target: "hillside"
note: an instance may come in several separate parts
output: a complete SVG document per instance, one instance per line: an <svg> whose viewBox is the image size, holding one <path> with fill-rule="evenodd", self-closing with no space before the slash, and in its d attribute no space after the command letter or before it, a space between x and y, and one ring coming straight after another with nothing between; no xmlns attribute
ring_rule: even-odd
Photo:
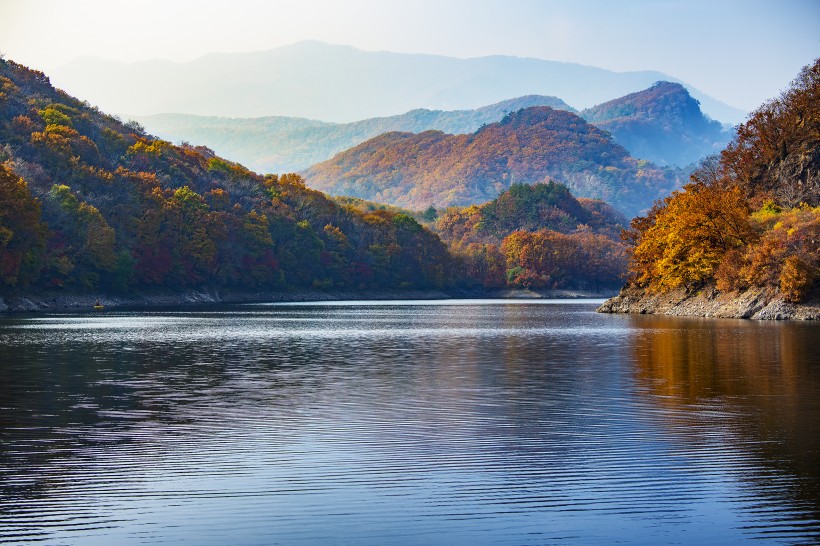
<svg viewBox="0 0 820 546"><path fill-rule="evenodd" d="M704 162L692 176L691 182L651 209L647 216L634 219L629 232L631 279L618 298L608 301L601 311L732 316L760 318L820 318L820 150L820 59L806 67L783 94L760 107L738 130L737 136L718 157Z"/></svg>
<svg viewBox="0 0 820 546"><path fill-rule="evenodd" d="M417 134L392 132L369 140L305 171L305 178L311 187L337 195L347 195L419 210L432 205L438 208L454 205L468 205L491 200L515 182L533 183L553 178L565 183L576 196L606 200L627 215L634 215L671 191L677 184L675 173L632 158L624 148L614 143L610 135L589 124L575 114L546 107L532 107L508 114L502 121L487 125L470 135L449 135L436 130Z"/></svg>
<svg viewBox="0 0 820 546"><path fill-rule="evenodd" d="M704 157L719 152L730 140L733 134L718 122L709 118L702 113L699 104L681 84L661 81L645 90L627 95L584 110L580 114L584 119L598 127L611 133L615 141L629 150L632 156L650 160L659 165L673 165L684 166L698 161Z"/></svg>
<svg viewBox="0 0 820 546"><path fill-rule="evenodd" d="M300 118L278 117L250 118L226 118L177 114L161 114L134 118L150 132L166 140L196 142L207 146L221 155L241 163L258 172L289 172L302 170L330 158L337 153L381 134L392 131L419 132L432 129L450 133L472 133L483 125L501 120L509 112L532 106L550 106L557 109L573 111L571 107L555 97L533 95L511 99L473 110L461 110L449 111L417 109L395 116L368 119L349 123L331 123Z"/></svg>
<svg viewBox="0 0 820 546"><path fill-rule="evenodd" d="M199 115L235 117L286 116L344 122L392 115L418 108L437 110L471 109L515 97L534 94L558 96L578 108L588 107L647 87L660 80L675 81L661 72L615 72L583 65L528 58L498 56L464 59L443 56L364 51L349 47L309 41L266 51L208 55L189 62L151 61L127 63L90 58L80 59L54 70L53 78L57 85L107 111L125 115L147 115L170 112ZM746 114L688 87L712 118L729 123L739 123Z"/></svg>
<svg viewBox="0 0 820 546"><path fill-rule="evenodd" d="M603 234L614 240L619 240L622 229L628 224L626 218L610 206L599 200L574 197L565 185L553 182L532 184L514 184L494 199L483 204L464 207L452 207L440 213L434 225L435 230L446 243L461 245L475 243L489 243L498 244L506 237L516 231L537 231L545 229L562 233L573 233L580 230Z"/></svg>
<svg viewBox="0 0 820 546"><path fill-rule="evenodd" d="M449 256L440 240L407 215L387 210L367 212L337 204L320 193L306 188L298 175L258 176L239 164L226 161L204 147L176 146L148 135L136 124L125 124L54 88L44 74L0 58L0 295L42 290L118 293L135 291L238 288L243 290L309 288L377 289L442 287L448 275Z"/></svg>
<svg viewBox="0 0 820 546"><path fill-rule="evenodd" d="M626 248L619 238L626 219L600 200L576 199L564 185L551 182L532 185L515 184L488 203L461 208L453 207L441 213L433 228L448 245L465 281L488 288L505 286L555 289L570 288L590 290L612 289L620 285L626 274Z"/></svg>

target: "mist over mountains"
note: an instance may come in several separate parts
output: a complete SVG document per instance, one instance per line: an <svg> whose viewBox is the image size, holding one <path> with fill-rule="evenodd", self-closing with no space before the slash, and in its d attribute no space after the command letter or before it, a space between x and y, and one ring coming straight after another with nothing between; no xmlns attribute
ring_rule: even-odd
<svg viewBox="0 0 820 546"><path fill-rule="evenodd" d="M650 160L660 165L674 165L683 166L694 163L706 156L719 152L732 139L733 131L704 115L697 102L681 84L661 81L647 89L618 98L585 110L579 113L585 120L610 133L616 142L630 151L632 156Z"/></svg>
<svg viewBox="0 0 820 546"><path fill-rule="evenodd" d="M556 109L574 111L574 109L556 97L532 95L504 101L473 110L458 110L450 111L415 109L400 115L362 120L343 124L291 117L227 118L181 114L162 114L133 118L145 126L149 132L169 141L186 141L200 143L259 172L268 173L299 171L330 158L337 153L384 133L395 131L417 133L432 129L453 134L473 133L483 125L501 120L507 113L533 106L549 106Z"/></svg>
<svg viewBox="0 0 820 546"><path fill-rule="evenodd" d="M343 124L289 117L229 118L180 114L163 114L135 118L153 134L173 142L185 141L204 144L220 154L247 165L258 172L271 173L303 170L378 135L393 131L416 133L435 129L450 134L470 134L487 124L499 121L508 113L535 106L548 106L554 109L579 113L557 97L530 95L505 101L473 110L448 111L417 109L395 116L369 119ZM615 142L626 148L633 157L649 160L659 165L685 166L721 149L731 138L732 132L702 113L697 102L682 85L668 82L658 82L649 88L582 111L578 114L598 127L612 133Z"/></svg>
<svg viewBox="0 0 820 546"><path fill-rule="evenodd" d="M69 92L81 96L104 110L127 115L148 115L168 112L229 117L290 116L342 122L394 115L418 108L445 110L472 109L514 97L536 94L558 96L580 110L647 87L660 80L679 81L670 76L656 71L618 72L577 64L506 56L493 56L464 59L443 56L364 51L351 47L308 41L266 51L245 53L211 54L189 62L149 61L130 63L89 58L82 58L52 71L52 82ZM734 124L742 120L746 113L686 86L709 116L722 122Z"/></svg>

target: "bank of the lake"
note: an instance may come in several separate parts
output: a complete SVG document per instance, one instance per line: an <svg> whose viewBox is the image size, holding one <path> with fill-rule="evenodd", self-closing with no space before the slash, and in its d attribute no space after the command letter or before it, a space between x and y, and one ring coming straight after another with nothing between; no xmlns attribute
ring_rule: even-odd
<svg viewBox="0 0 820 546"><path fill-rule="evenodd" d="M651 293L643 289L630 286L625 286L618 295L609 299L598 308L598 312L605 313L647 314L677 316L728 318L739 318L759 320L820 320L820 296L816 292L805 302L797 304L786 301L781 293L773 288L754 288L740 292L724 293L710 286L698 292L688 292L682 289L663 293Z"/></svg>
<svg viewBox="0 0 820 546"><path fill-rule="evenodd" d="M68 311L85 311L91 309L98 303L106 309L125 308L153 308L177 306L195 306L213 304L255 303L268 302L307 302L371 300L411 300L540 298L553 299L604 299L615 295L614 291L500 289L480 289L345 291L305 289L266 291L204 290L137 292L129 294L81 293L59 291L45 292L14 296L0 297L0 313L18 313Z"/></svg>

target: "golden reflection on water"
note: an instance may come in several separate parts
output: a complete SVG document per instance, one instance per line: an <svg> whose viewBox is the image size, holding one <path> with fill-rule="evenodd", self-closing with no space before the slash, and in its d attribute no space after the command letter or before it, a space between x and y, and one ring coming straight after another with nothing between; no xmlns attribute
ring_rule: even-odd
<svg viewBox="0 0 820 546"><path fill-rule="evenodd" d="M729 320L719 321L704 319L634 316L629 320L637 335L633 345L634 372L640 392L661 415L655 417L659 423L689 446L703 446L715 441L728 442L735 452L758 460L764 467L789 471L807 479L795 494L797 500L807 504L815 512L820 512L820 370L820 325L793 323L765 323Z"/></svg>
<svg viewBox="0 0 820 546"><path fill-rule="evenodd" d="M640 334L639 342L634 345L637 367L637 376L651 386L654 394L668 396L670 400L691 402L712 396L758 395L762 403L777 402L771 395L793 399L806 389L805 381L816 386L817 379L810 369L812 362L816 365L817 354L815 345L806 343L807 335L803 325L727 321L725 328L715 328L712 324L694 319L680 319L668 317L653 317L649 322L643 317L632 317L632 324Z"/></svg>

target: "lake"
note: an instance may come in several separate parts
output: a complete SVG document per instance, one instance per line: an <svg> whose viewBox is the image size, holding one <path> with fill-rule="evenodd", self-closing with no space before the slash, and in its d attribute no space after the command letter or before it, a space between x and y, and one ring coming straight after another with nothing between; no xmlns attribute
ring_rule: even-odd
<svg viewBox="0 0 820 546"><path fill-rule="evenodd" d="M109 544L649 544L820 543L820 324L606 315L595 314L596 301L476 300L251 305L215 308L0 317L0 543Z"/></svg>

